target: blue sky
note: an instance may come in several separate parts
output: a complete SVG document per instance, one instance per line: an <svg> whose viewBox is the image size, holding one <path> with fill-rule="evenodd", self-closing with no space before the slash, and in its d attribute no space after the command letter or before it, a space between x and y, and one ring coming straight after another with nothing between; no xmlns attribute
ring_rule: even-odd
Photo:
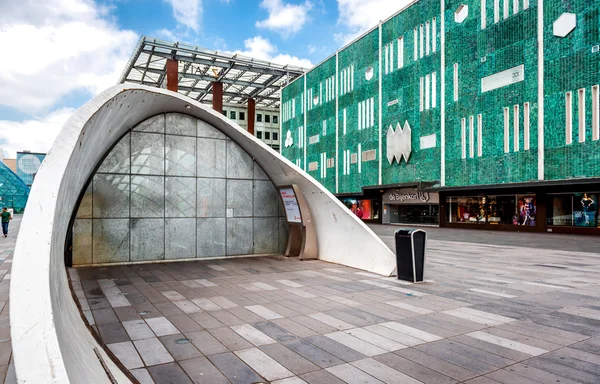
<svg viewBox="0 0 600 384"><path fill-rule="evenodd" d="M43 0L0 1L0 41L4 54L0 56L0 145L6 157L14 157L16 150L48 151L62 125L74 111L96 94L116 83L140 36L144 35L201 46L205 48L242 53L249 56L285 64L309 67L320 62L350 40L401 8L409 0Z"/></svg>

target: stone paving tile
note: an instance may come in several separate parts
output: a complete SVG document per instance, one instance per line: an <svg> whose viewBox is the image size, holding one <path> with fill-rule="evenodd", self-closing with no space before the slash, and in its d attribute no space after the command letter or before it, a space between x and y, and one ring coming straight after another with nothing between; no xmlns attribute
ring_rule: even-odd
<svg viewBox="0 0 600 384"><path fill-rule="evenodd" d="M301 339L297 339L288 342L282 343L287 347L311 362L322 368L325 368L344 363L342 360L310 343L307 341Z"/></svg>
<svg viewBox="0 0 600 384"><path fill-rule="evenodd" d="M173 358L177 361L186 360L196 358L202 356L200 352L195 348L194 344L190 343L180 344L176 343L176 340L180 340L186 337L182 334L175 334L177 335L172 335L160 337L159 339Z"/></svg>
<svg viewBox="0 0 600 384"><path fill-rule="evenodd" d="M211 384L230 384L230 382L206 357L198 357L198 358L182 361L179 364L192 381L193 383L198 384L210 383Z"/></svg>
<svg viewBox="0 0 600 384"><path fill-rule="evenodd" d="M220 328L214 328L207 331L213 336L221 343L231 351L235 351L243 349L247 349L253 347L251 343L229 328L227 327Z"/></svg>
<svg viewBox="0 0 600 384"><path fill-rule="evenodd" d="M281 344L270 344L259 347L260 350L268 355L290 371L297 375L318 370L321 368L288 348Z"/></svg>
<svg viewBox="0 0 600 384"><path fill-rule="evenodd" d="M217 369L233 384L245 384L259 382L265 380L255 372L245 363L234 354L230 352L226 353L210 356L208 358Z"/></svg>
<svg viewBox="0 0 600 384"><path fill-rule="evenodd" d="M191 340L193 344L202 354L206 356L223 353L228 351L227 347L226 347L221 343L211 334L207 331L199 331L195 332L189 332L184 335Z"/></svg>
<svg viewBox="0 0 600 384"><path fill-rule="evenodd" d="M176 383L180 384L184 384L193 383L188 376L178 364L172 363L168 363L170 364L159 365L147 368L150 374L154 380L156 384Z"/></svg>

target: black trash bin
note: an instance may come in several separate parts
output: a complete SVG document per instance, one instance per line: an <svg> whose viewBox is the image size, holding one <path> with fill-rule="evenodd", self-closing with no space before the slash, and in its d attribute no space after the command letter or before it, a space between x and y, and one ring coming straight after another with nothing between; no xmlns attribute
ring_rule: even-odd
<svg viewBox="0 0 600 384"><path fill-rule="evenodd" d="M426 232L419 229L412 229L402 228L395 231L396 258L397 262L397 275L399 280L404 280L414 282L422 282L424 273L424 263L426 244Z"/></svg>

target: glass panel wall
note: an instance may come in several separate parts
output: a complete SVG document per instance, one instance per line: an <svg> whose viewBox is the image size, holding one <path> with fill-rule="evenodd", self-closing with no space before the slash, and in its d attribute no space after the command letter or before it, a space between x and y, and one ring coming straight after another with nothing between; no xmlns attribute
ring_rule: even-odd
<svg viewBox="0 0 600 384"><path fill-rule="evenodd" d="M390 222L394 224L414 224L435 225L439 224L439 205L389 205L391 217L390 218Z"/></svg>
<svg viewBox="0 0 600 384"><path fill-rule="evenodd" d="M597 214L598 208L598 199L600 192L580 192L582 193L552 194L548 194L548 207L547 224L554 226L596 227L600 225Z"/></svg>
<svg viewBox="0 0 600 384"><path fill-rule="evenodd" d="M73 265L214 257L234 255L281 253L287 239L287 227L277 190L265 173L244 150L218 130L202 121L190 116L172 113L155 116L141 123L123 136L106 157L90 181L76 214L73 229Z"/></svg>

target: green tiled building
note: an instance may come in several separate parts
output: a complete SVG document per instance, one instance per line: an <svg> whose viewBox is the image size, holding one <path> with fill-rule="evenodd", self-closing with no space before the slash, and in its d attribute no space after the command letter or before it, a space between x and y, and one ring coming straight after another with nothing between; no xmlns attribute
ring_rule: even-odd
<svg viewBox="0 0 600 384"><path fill-rule="evenodd" d="M600 89L600 2L581 0L419 0L411 4L343 48L282 90L282 153L341 198L364 219L387 223L434 224L453 226L536 231L600 233L600 218L596 218L600 188Z"/></svg>

